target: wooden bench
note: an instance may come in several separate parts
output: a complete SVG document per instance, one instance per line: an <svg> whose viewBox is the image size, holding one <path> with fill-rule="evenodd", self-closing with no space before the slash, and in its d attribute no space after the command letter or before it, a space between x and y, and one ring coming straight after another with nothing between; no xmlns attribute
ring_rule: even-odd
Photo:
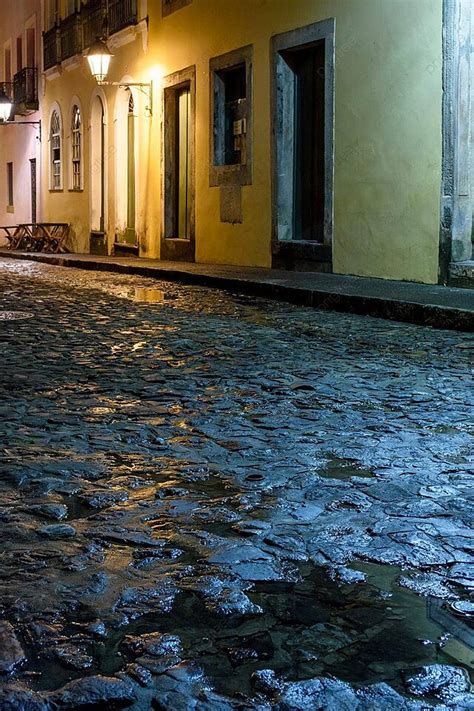
<svg viewBox="0 0 474 711"><path fill-rule="evenodd" d="M38 227L44 238L45 242L45 251L59 253L62 251L66 251L64 245L69 233L69 223L38 223Z"/></svg>
<svg viewBox="0 0 474 711"><path fill-rule="evenodd" d="M8 225L6 226L0 226L0 230L2 230L4 234L8 241L8 248L13 249L18 239L20 231L19 225Z"/></svg>
<svg viewBox="0 0 474 711"><path fill-rule="evenodd" d="M69 233L69 223L54 223L38 222L36 223L23 223L16 225L0 226L0 227L8 241L8 249L22 249L28 251L41 251L57 253L64 251L68 251L63 247Z"/></svg>
<svg viewBox="0 0 474 711"><path fill-rule="evenodd" d="M64 244L69 232L69 223L53 223L39 222L37 223L23 223L18 225L20 234L16 240L12 240L12 249L17 249L22 248L33 251L41 251L57 253L65 251Z"/></svg>

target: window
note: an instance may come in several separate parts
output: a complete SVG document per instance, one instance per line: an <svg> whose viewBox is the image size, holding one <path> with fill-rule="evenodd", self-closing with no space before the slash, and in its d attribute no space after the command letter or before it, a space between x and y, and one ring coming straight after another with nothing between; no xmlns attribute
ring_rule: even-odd
<svg viewBox="0 0 474 711"><path fill-rule="evenodd" d="M11 52L11 48L7 47L4 51L4 63L5 81L8 85L12 80L12 65Z"/></svg>
<svg viewBox="0 0 474 711"><path fill-rule="evenodd" d="M14 203L13 179L13 163L8 161L7 166L7 183L8 203L8 207L13 207Z"/></svg>
<svg viewBox="0 0 474 711"><path fill-rule="evenodd" d="M45 26L47 30L53 27L58 23L60 18L59 7L59 0L47 0L46 7L46 18Z"/></svg>
<svg viewBox="0 0 474 711"><path fill-rule="evenodd" d="M81 123L81 114L78 106L74 106L72 113L71 140L72 146L72 190L82 190L82 168L81 164L82 160L82 146Z"/></svg>
<svg viewBox="0 0 474 711"><path fill-rule="evenodd" d="M61 190L61 128L59 115L57 111L54 111L51 118L50 131L50 142L51 180L51 190Z"/></svg>
<svg viewBox="0 0 474 711"><path fill-rule="evenodd" d="M17 58L16 59L16 72L20 71L23 67L23 45L22 38L23 37L19 36L16 41Z"/></svg>
<svg viewBox="0 0 474 711"><path fill-rule="evenodd" d="M35 27L31 27L26 30L26 67L36 67L37 65L36 57L35 38Z"/></svg>
<svg viewBox="0 0 474 711"><path fill-rule="evenodd" d="M247 185L251 183L252 106L251 80L252 76L252 47L248 46L211 59L210 64L211 90L211 114L210 181L210 185Z"/></svg>
<svg viewBox="0 0 474 711"><path fill-rule="evenodd" d="M218 129L214 149L214 165L230 165L246 163L246 129L247 97L245 63L216 73L215 82L215 93L217 97L214 108L215 113L214 124Z"/></svg>
<svg viewBox="0 0 474 711"><path fill-rule="evenodd" d="M75 13L79 8L80 4L79 4L78 0L67 0L66 7L66 16L69 16Z"/></svg>
<svg viewBox="0 0 474 711"><path fill-rule="evenodd" d="M162 16L164 17L184 7L192 2L192 0L162 0Z"/></svg>

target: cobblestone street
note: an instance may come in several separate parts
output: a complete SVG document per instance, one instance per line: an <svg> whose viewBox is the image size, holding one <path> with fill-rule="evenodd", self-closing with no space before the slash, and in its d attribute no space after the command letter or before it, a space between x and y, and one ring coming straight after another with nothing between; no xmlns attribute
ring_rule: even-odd
<svg viewBox="0 0 474 711"><path fill-rule="evenodd" d="M0 709L113 708L184 710L277 709L383 710L474 707L469 678L474 662L474 573L472 516L474 339L471 335L306 308L130 276L82 271L6 259L0 262L1 396L2 445L0 640Z"/></svg>

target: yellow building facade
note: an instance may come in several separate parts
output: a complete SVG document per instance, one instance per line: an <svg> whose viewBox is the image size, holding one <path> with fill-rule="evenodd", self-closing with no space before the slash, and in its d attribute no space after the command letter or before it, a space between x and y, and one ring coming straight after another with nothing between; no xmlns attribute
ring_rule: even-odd
<svg viewBox="0 0 474 711"><path fill-rule="evenodd" d="M442 166L442 0L226 0L90 0L86 2L44 0L40 10L43 21L43 79L40 99L43 123L41 216L44 221L70 222L70 251L125 254L208 263L305 269L434 283L438 281ZM91 74L86 57L88 47L101 35L113 55L105 84L99 85Z"/></svg>

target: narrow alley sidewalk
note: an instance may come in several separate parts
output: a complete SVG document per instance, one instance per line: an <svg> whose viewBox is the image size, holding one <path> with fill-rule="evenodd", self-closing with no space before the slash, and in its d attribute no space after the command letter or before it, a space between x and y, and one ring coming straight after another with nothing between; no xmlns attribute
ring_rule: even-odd
<svg viewBox="0 0 474 711"><path fill-rule="evenodd" d="M371 278L309 272L293 272L272 269L162 261L151 259L74 254L59 255L18 252L0 249L1 258L26 259L59 266L121 273L211 287L334 311L362 314L433 327L464 331L474 331L474 291L466 289Z"/></svg>

